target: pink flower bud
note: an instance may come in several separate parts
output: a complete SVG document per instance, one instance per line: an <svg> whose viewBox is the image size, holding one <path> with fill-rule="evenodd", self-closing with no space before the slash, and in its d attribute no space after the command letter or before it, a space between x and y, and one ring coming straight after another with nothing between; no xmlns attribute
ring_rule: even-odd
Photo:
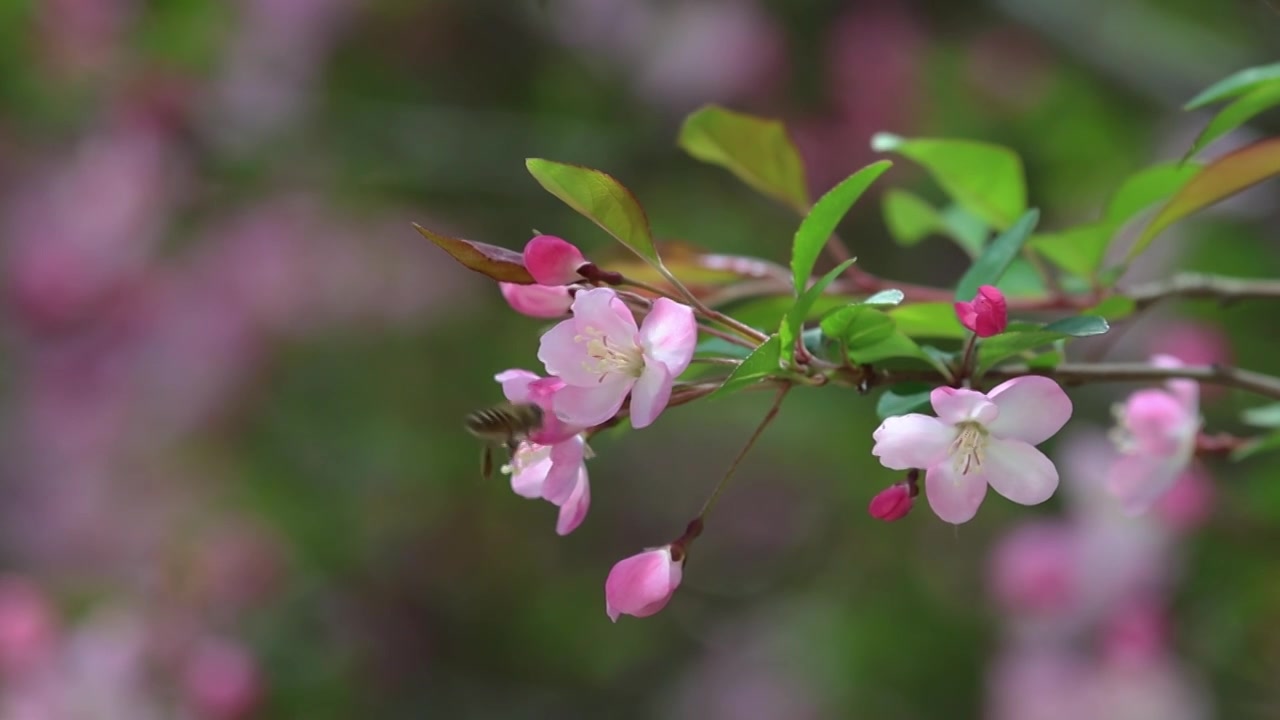
<svg viewBox="0 0 1280 720"><path fill-rule="evenodd" d="M557 286L569 284L581 279L578 269L588 262L579 249L572 244L558 237L547 235L537 235L529 241L524 250L524 260L526 268L539 284L550 286Z"/></svg>
<svg viewBox="0 0 1280 720"><path fill-rule="evenodd" d="M668 546L652 549L620 561L612 568L606 581L606 613L615 623L620 615L627 614L636 617L646 617L656 613L665 607L681 581L684 558L684 549Z"/></svg>
<svg viewBox="0 0 1280 720"><path fill-rule="evenodd" d="M981 337L988 337L1002 333L1006 329L1008 321L1006 300L1000 290L992 286L984 285L979 288L978 293L971 302L955 302L954 307L961 324Z"/></svg>
<svg viewBox="0 0 1280 720"><path fill-rule="evenodd" d="M910 488L906 483L896 483L878 493L870 502L868 510L872 517L886 522L899 520L909 513L913 505L913 499Z"/></svg>
<svg viewBox="0 0 1280 720"><path fill-rule="evenodd" d="M499 283L500 290L504 298L513 309L522 314L537 318L558 318L568 314L573 299L568 288L562 285L550 286L534 284L528 285L509 283Z"/></svg>
<svg viewBox="0 0 1280 720"><path fill-rule="evenodd" d="M257 704L261 691L261 680L255 660L242 646L231 642L213 639L203 642L187 661L183 679L188 702L201 716L217 720L234 720L248 716Z"/></svg>

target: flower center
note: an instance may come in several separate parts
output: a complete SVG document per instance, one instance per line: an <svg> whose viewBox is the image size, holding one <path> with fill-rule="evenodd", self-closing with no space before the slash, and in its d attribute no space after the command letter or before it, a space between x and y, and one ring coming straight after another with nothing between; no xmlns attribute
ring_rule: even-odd
<svg viewBox="0 0 1280 720"><path fill-rule="evenodd" d="M973 421L965 421L955 425L959 431L951 446L951 453L955 468L960 474L965 475L973 471L980 469L984 459L984 453L987 436L987 431L980 423Z"/></svg>
<svg viewBox="0 0 1280 720"><path fill-rule="evenodd" d="M614 372L637 377L641 375L644 365L644 359L640 348L633 344L628 347L619 346L601 331L588 325L583 332L574 338L575 342L585 342L589 360L583 362L583 367L588 371L601 376L600 381L603 382L605 376Z"/></svg>
<svg viewBox="0 0 1280 720"><path fill-rule="evenodd" d="M518 447L509 464L504 465L499 469L503 474L512 475L518 475L533 466L548 459L551 451L551 445L541 445L529 442L522 442Z"/></svg>

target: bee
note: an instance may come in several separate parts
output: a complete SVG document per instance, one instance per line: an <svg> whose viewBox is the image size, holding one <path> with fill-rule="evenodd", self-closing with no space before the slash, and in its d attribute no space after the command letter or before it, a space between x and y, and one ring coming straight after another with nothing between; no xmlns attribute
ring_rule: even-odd
<svg viewBox="0 0 1280 720"><path fill-rule="evenodd" d="M541 426L544 416L542 408L536 405L527 403L504 403L493 407L474 412L466 417L465 424L468 431L485 442L482 454L482 476L487 479L492 475L493 465L492 453L494 445L506 445L509 456L513 457L521 442L527 440L528 436Z"/></svg>

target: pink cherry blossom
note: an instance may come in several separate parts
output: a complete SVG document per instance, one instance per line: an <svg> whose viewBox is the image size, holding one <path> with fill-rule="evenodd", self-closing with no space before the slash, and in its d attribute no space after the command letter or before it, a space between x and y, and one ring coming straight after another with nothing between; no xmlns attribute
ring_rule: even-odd
<svg viewBox="0 0 1280 720"><path fill-rule="evenodd" d="M1058 486L1058 472L1051 460L1034 447L1058 432L1072 415L1072 402L1058 385L1046 377L1032 376L1011 379L986 394L973 390L939 387L930 396L937 418L914 413L886 419L873 434L876 443L872 451L886 467L900 470L926 468L926 496L934 512L945 521L958 524L972 519L985 496L988 484L1009 500L1024 505L1036 505L1050 498Z"/></svg>
<svg viewBox="0 0 1280 720"><path fill-rule="evenodd" d="M625 614L640 618L655 614L664 608L681 582L684 559L684 550L669 545L659 548L651 549L618 562L611 570L606 581L606 611L610 619L616 623L619 616Z"/></svg>
<svg viewBox="0 0 1280 720"><path fill-rule="evenodd" d="M590 503L589 479L585 465L588 449L583 436L577 436L550 446L527 442L521 443L515 453L510 465L504 468L504 472L510 472L513 491L525 498L546 500L560 508L556 529L558 534L567 535L579 526L585 517Z"/></svg>
<svg viewBox="0 0 1280 720"><path fill-rule="evenodd" d="M1001 539L992 554L990 572L991 593L1003 608L1013 612L1047 616L1062 614L1078 603L1082 590L1076 527L1064 522L1037 521L1020 527Z"/></svg>
<svg viewBox="0 0 1280 720"><path fill-rule="evenodd" d="M262 682L256 661L246 649L237 643L219 639L209 639L200 643L184 665L182 680L187 701L200 717L215 720L231 720L247 717L257 703L262 693Z"/></svg>
<svg viewBox="0 0 1280 720"><path fill-rule="evenodd" d="M642 428L652 424L668 403L674 380L690 364L697 339L697 325L691 308L665 298L659 298L638 328L631 311L612 289L598 288L576 293L572 307L573 317L560 323L542 336L538 354L549 374L559 377L567 385L555 392L554 413L563 421L582 426L593 426L612 418L620 409L627 395L631 395L631 418L633 427Z"/></svg>
<svg viewBox="0 0 1280 720"><path fill-rule="evenodd" d="M989 337L1004 332L1008 323L1007 306L1006 301L1001 291L991 285L982 285L972 301L954 303L955 311L962 325L975 333L980 337Z"/></svg>
<svg viewBox="0 0 1280 720"><path fill-rule="evenodd" d="M555 377L542 378L530 371L518 369L509 369L496 375L495 380L501 383L505 397L512 403L534 403L543 409L544 415L541 426L529 436L529 440L539 445L552 445L570 439L582 432L586 427L566 423L555 416L552 410L555 395L566 387L564 381Z"/></svg>
<svg viewBox="0 0 1280 720"><path fill-rule="evenodd" d="M539 284L547 286L563 286L582 279L577 270L588 262L579 249L572 244L558 237L547 235L537 235L528 242L524 250L524 263L529 272Z"/></svg>
<svg viewBox="0 0 1280 720"><path fill-rule="evenodd" d="M913 505L913 499L910 487L905 483L897 483L879 492L871 501L868 510L870 515L874 518L885 521L895 521L904 517L909 513Z"/></svg>
<svg viewBox="0 0 1280 720"><path fill-rule="evenodd" d="M1120 500L1125 513L1132 515L1143 514L1171 489L1189 465L1194 455L1196 441L1201 425L1199 410L1198 384L1189 380L1171 380L1161 389L1145 389L1133 393L1124 404L1116 408L1118 425L1113 431L1113 439L1122 455L1111 467L1108 477L1108 490ZM1180 367L1180 361L1168 356L1158 356L1152 360L1157 366Z"/></svg>
<svg viewBox="0 0 1280 720"><path fill-rule="evenodd" d="M537 318L558 318L568 314L572 301L572 296L566 286L549 286L537 284L526 285L511 283L499 283L500 290L504 298L513 309L522 314Z"/></svg>

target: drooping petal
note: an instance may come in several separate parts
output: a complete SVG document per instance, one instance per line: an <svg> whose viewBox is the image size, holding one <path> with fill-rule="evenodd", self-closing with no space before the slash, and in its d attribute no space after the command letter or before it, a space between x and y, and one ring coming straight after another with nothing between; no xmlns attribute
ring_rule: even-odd
<svg viewBox="0 0 1280 720"><path fill-rule="evenodd" d="M542 490L542 497L556 505L563 505L574 490L580 472L583 468L585 448L585 440L579 435L551 446L550 457L551 467L547 474Z"/></svg>
<svg viewBox="0 0 1280 720"><path fill-rule="evenodd" d="M589 481L586 468L580 466L570 494L560 506L556 529L557 534L563 536L572 532L582 523L586 516L590 505L590 494Z"/></svg>
<svg viewBox="0 0 1280 720"><path fill-rule="evenodd" d="M502 385L503 392L508 401L515 403L523 403L530 402L530 385L541 378L535 373L521 369L511 369L495 374L494 379Z"/></svg>
<svg viewBox="0 0 1280 720"><path fill-rule="evenodd" d="M999 409L999 415L992 421L987 423L988 430L997 437L1019 440L1036 446L1058 432L1071 417L1073 406L1068 396L1056 382L1048 378L1039 376L1025 376L1009 380L992 389L988 396Z"/></svg>
<svg viewBox="0 0 1280 720"><path fill-rule="evenodd" d="M940 420L948 425L952 425L967 421L976 421L985 425L994 420L1000 411L983 393L966 389L958 389L944 386L933 389L930 396L931 403Z"/></svg>
<svg viewBox="0 0 1280 720"><path fill-rule="evenodd" d="M990 436L987 440L982 464L978 472L999 494L1012 501L1024 505L1036 505L1050 498L1058 487L1059 477L1056 467L1045 454L1026 442Z"/></svg>
<svg viewBox="0 0 1280 720"><path fill-rule="evenodd" d="M1122 455L1113 465L1107 477L1107 488L1120 502L1122 509L1127 515L1136 516L1144 514L1172 488L1185 468L1184 464L1162 457L1143 454Z"/></svg>
<svg viewBox="0 0 1280 720"><path fill-rule="evenodd" d="M953 524L961 524L973 518L984 499L987 491L987 481L976 473L961 474L950 461L928 468L925 478L925 490L930 506L940 519Z"/></svg>
<svg viewBox="0 0 1280 720"><path fill-rule="evenodd" d="M592 365L585 342L581 342L575 318L563 321L541 336L537 357L544 365L548 374L559 377L569 385L582 386L593 386L598 382L600 374L590 369Z"/></svg>
<svg viewBox="0 0 1280 720"><path fill-rule="evenodd" d="M630 410L632 426L638 429L646 427L653 423L668 404L673 384L673 377L664 365L660 363L647 364L641 376L632 389Z"/></svg>
<svg viewBox="0 0 1280 720"><path fill-rule="evenodd" d="M636 337L638 330L633 314L612 289L606 288L596 288L576 293L572 308L577 329L579 334L587 334L598 333L608 338L613 346L636 347ZM566 377L566 382L574 383Z"/></svg>
<svg viewBox="0 0 1280 720"><path fill-rule="evenodd" d="M563 286L550 286L535 284L528 285L509 283L499 283L500 292L511 307L516 311L526 316L538 318L555 318L567 315L570 309L572 298L568 288Z"/></svg>
<svg viewBox="0 0 1280 720"><path fill-rule="evenodd" d="M697 324L691 307L660 297L654 303L651 311L645 318L640 328L640 340L647 362L660 362L666 366L672 377L677 376L687 368L692 358L697 341Z"/></svg>
<svg viewBox="0 0 1280 720"><path fill-rule="evenodd" d="M956 439L956 429L936 418L920 414L909 414L885 419L873 434L875 442L872 452L886 468L898 470L931 467L946 460L949 454L950 445Z"/></svg>
<svg viewBox="0 0 1280 720"><path fill-rule="evenodd" d="M557 392L553 400L554 413L563 422L582 427L590 427L604 422L615 416L635 381L630 378L619 378L611 381L584 387L569 385Z"/></svg>

